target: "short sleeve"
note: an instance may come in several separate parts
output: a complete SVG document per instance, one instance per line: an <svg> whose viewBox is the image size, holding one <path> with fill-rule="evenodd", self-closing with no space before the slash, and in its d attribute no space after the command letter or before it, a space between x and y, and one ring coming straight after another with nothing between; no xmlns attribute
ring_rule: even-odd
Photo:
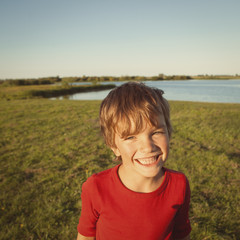
<svg viewBox="0 0 240 240"><path fill-rule="evenodd" d="M82 186L82 191L81 196L82 204L81 215L79 221L78 227L77 228L79 233L83 235L83 236L90 237L96 236L96 223L98 219L99 215L95 208L94 207L94 203L93 198L94 194L91 194L94 192L93 179L88 179Z"/></svg>
<svg viewBox="0 0 240 240"><path fill-rule="evenodd" d="M185 195L183 204L178 211L175 218L175 221L173 234L175 238L183 238L189 235L191 231L191 227L189 219L189 214L190 196L190 187L188 181L186 177L185 191Z"/></svg>

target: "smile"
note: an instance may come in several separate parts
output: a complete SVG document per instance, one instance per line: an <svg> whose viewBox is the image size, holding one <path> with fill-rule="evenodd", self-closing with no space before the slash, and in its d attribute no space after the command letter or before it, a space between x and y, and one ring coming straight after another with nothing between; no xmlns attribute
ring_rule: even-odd
<svg viewBox="0 0 240 240"><path fill-rule="evenodd" d="M159 154L157 155L152 157L144 158L139 158L134 160L136 161L140 164L144 166L151 166L156 164L160 158L161 154Z"/></svg>

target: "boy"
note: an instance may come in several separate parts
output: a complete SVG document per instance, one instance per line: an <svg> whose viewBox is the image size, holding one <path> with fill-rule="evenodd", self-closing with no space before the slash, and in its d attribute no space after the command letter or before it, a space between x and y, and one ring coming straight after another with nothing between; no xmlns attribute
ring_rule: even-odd
<svg viewBox="0 0 240 240"><path fill-rule="evenodd" d="M163 91L148 87L140 83L130 82L113 89L103 101L100 108L100 127L106 143L113 151L121 163L112 168L91 176L82 186L82 209L78 227L78 235L77 240L144 240L189 239L191 228L188 216L190 197L190 190L188 182L184 174L167 169L162 166L167 159L169 150L169 139L172 132L168 102L162 97Z"/></svg>

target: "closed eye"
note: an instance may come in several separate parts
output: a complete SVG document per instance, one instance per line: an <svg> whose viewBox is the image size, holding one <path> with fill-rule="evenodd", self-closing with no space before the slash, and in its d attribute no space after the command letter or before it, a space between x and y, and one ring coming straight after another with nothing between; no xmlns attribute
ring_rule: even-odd
<svg viewBox="0 0 240 240"><path fill-rule="evenodd" d="M129 136L124 139L125 140L130 140L134 139L134 136Z"/></svg>
<svg viewBox="0 0 240 240"><path fill-rule="evenodd" d="M163 130L158 130L160 131L156 131L152 134L154 135L161 134L165 134L165 131Z"/></svg>

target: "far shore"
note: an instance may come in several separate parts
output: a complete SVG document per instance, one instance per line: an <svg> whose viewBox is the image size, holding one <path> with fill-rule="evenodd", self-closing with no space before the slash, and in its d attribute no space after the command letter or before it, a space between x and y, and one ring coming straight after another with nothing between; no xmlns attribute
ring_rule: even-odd
<svg viewBox="0 0 240 240"><path fill-rule="evenodd" d="M98 84L88 85L76 86L72 86L68 84L64 85L65 84L57 86L55 85L37 85L23 86L1 87L0 90L0 99L10 100L17 99L21 99L42 98L50 98L57 97L65 95L70 95L76 93L88 92L93 91L99 91L111 89L115 87L115 85L113 84L102 85Z"/></svg>

